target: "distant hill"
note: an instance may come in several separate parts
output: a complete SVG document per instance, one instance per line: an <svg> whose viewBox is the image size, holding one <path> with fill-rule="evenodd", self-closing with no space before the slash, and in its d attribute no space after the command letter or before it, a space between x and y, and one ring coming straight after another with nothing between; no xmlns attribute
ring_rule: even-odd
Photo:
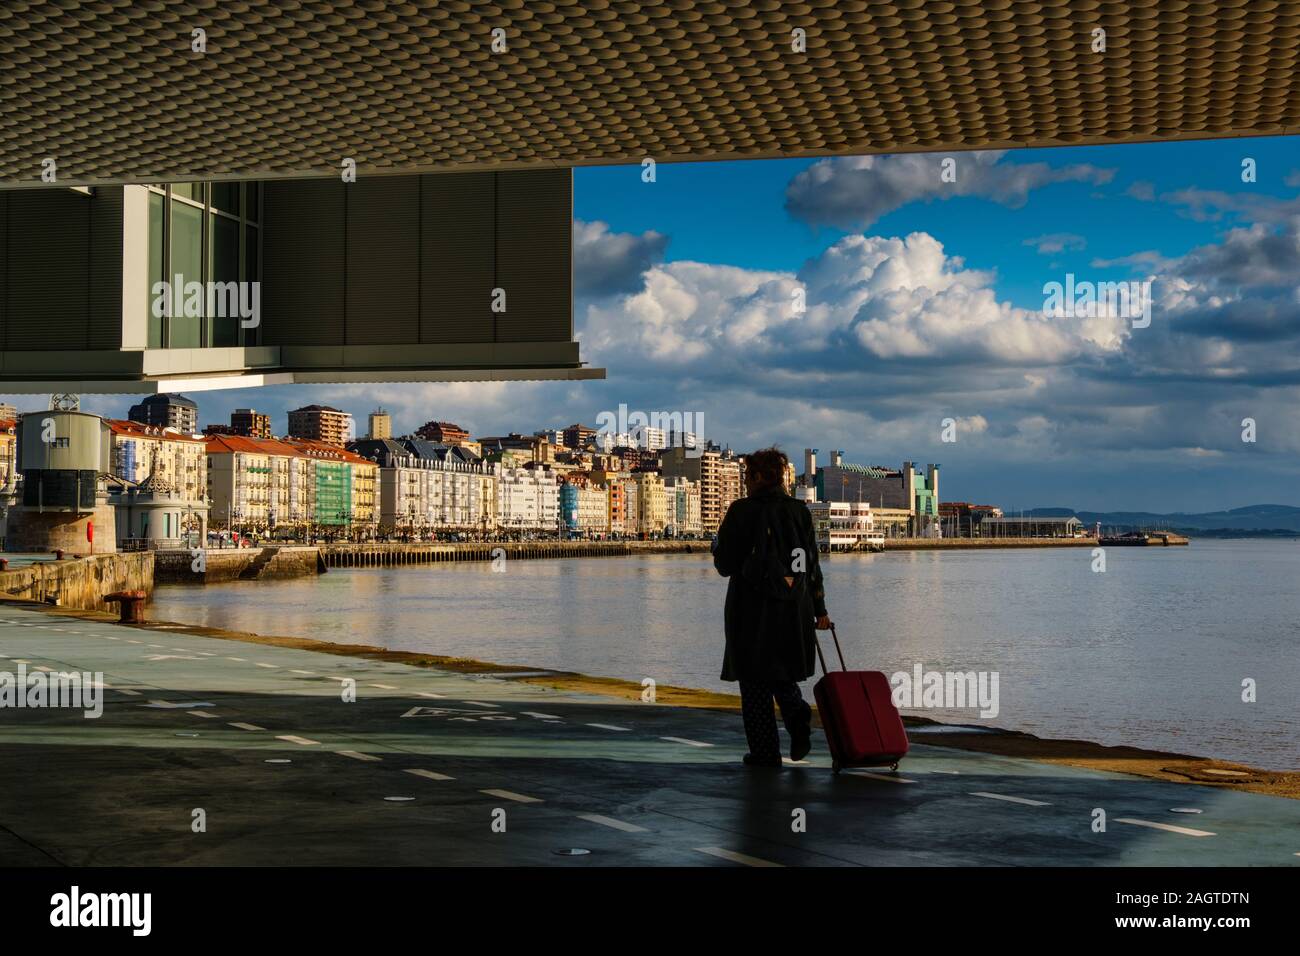
<svg viewBox="0 0 1300 956"><path fill-rule="evenodd" d="M1104 529L1133 529L1154 528L1206 533L1247 533L1270 534L1300 533L1300 507L1274 504L1262 504L1217 512L1191 514L1187 513L1113 512L1076 511L1068 508L1041 508L1025 510L1025 516L1050 517L1076 517L1087 527L1100 522Z"/></svg>

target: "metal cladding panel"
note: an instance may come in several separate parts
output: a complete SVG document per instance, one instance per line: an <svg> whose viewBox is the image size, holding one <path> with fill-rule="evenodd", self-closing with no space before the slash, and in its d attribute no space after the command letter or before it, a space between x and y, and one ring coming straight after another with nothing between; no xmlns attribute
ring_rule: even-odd
<svg viewBox="0 0 1300 956"><path fill-rule="evenodd" d="M95 187L93 197L89 199L91 219L91 243L89 260L91 299L86 349L115 349L121 347L123 334L122 298L123 278L123 187L119 186Z"/></svg>
<svg viewBox="0 0 1300 956"><path fill-rule="evenodd" d="M398 344L418 341L420 285L419 255L420 225L419 177L365 178L339 187L345 190L347 215L346 253L347 265L346 307L347 344Z"/></svg>
<svg viewBox="0 0 1300 956"><path fill-rule="evenodd" d="M8 246L8 211L9 193L0 193L0 348L4 347L7 339L8 317L7 301L8 277L7 252Z"/></svg>
<svg viewBox="0 0 1300 956"><path fill-rule="evenodd" d="M568 342L572 340L571 261L571 171L543 170L518 173L480 173L414 177L380 177L349 183L312 180L266 183L264 191L263 317L266 344L286 346L439 344L462 345L519 342ZM505 289L506 313L493 313L493 289Z"/></svg>
<svg viewBox="0 0 1300 956"><path fill-rule="evenodd" d="M467 343L492 341L493 315L490 310L491 291L495 286L495 173L474 173L443 176L423 176L421 185L422 253L420 260L422 294L419 341L427 343Z"/></svg>
<svg viewBox="0 0 1300 956"><path fill-rule="evenodd" d="M497 342L570 340L572 333L571 274L572 227L571 212L571 172L567 169L497 173L497 286L506 292L507 312L496 317Z"/></svg>
<svg viewBox="0 0 1300 956"><path fill-rule="evenodd" d="M5 297L6 322L4 348L12 350L85 349L90 339L91 288L90 283L91 197L71 190L25 190L9 194Z"/></svg>
<svg viewBox="0 0 1300 956"><path fill-rule="evenodd" d="M345 270L346 252L346 185L339 181L322 180L265 183L262 198L262 283L263 343L269 345L295 344L318 345L342 344L345 340L346 288Z"/></svg>
<svg viewBox="0 0 1300 956"><path fill-rule="evenodd" d="M1300 129L1300 19L1293 4L1271 0L1166 0L1139 3L1092 0L761 0L600 0L389 3L355 0L321 3L104 0L14 1L0 15L0 90L0 185L38 184L42 157L58 155L60 182L337 176L341 156L361 155L361 174L555 167L596 163L941 151L1297 133ZM210 24L209 48L201 55L188 54L191 25ZM1094 49L1093 30L1105 30L1105 50Z"/></svg>

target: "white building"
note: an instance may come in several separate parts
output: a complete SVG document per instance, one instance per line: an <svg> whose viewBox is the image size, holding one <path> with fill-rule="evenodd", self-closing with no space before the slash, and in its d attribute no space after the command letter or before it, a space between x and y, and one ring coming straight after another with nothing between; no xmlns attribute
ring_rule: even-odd
<svg viewBox="0 0 1300 956"><path fill-rule="evenodd" d="M665 430L647 425L637 425L632 430L632 436L635 446L651 451L660 450L668 447L667 434Z"/></svg>
<svg viewBox="0 0 1300 956"><path fill-rule="evenodd" d="M557 534L560 526L559 484L554 473L541 469L532 469L495 465L497 477L497 503L496 512L498 528L506 532L527 532Z"/></svg>
<svg viewBox="0 0 1300 956"><path fill-rule="evenodd" d="M702 532L701 509L701 490L699 484L684 477L679 476L670 478L665 481L665 490L669 515L669 522L677 536L690 535L697 535Z"/></svg>
<svg viewBox="0 0 1300 956"><path fill-rule="evenodd" d="M875 516L868 502L814 502L807 505L811 513L819 550L828 551L884 550L884 532L876 529Z"/></svg>

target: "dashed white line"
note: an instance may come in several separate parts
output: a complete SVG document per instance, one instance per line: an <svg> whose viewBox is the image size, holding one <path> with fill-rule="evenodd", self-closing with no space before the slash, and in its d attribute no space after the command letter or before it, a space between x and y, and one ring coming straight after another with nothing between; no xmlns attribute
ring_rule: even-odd
<svg viewBox="0 0 1300 956"><path fill-rule="evenodd" d="M356 751L348 750L334 751L339 755L362 761L374 762L381 761L381 757Z"/></svg>
<svg viewBox="0 0 1300 956"><path fill-rule="evenodd" d="M455 778L448 775L425 769L407 769L403 772L427 779L439 781L453 780Z"/></svg>
<svg viewBox="0 0 1300 956"><path fill-rule="evenodd" d="M418 696L426 698L435 699L445 699L445 695L438 694L429 692L418 692Z"/></svg>
<svg viewBox="0 0 1300 956"><path fill-rule="evenodd" d="M493 709L497 709L498 705L474 700L463 700L462 703Z"/></svg>
<svg viewBox="0 0 1300 956"><path fill-rule="evenodd" d="M368 686L381 689L398 689L395 685L391 685L380 683L370 683Z"/></svg>
<svg viewBox="0 0 1300 956"><path fill-rule="evenodd" d="M321 742L295 735L277 735L276 739L282 740L293 743L305 746L317 745Z"/></svg>
<svg viewBox="0 0 1300 956"><path fill-rule="evenodd" d="M697 851L730 861L753 867L780 867L784 865L775 862L764 860L734 851L719 847L696 847Z"/></svg>
<svg viewBox="0 0 1300 956"><path fill-rule="evenodd" d="M229 722L229 726L248 731L264 731L266 728L253 724L245 722Z"/></svg>
<svg viewBox="0 0 1300 956"><path fill-rule="evenodd" d="M142 692L126 688L117 688L116 690L123 695L132 696L141 696Z"/></svg>
<svg viewBox="0 0 1300 956"><path fill-rule="evenodd" d="M1207 837L1217 835L1212 832L1163 823L1132 818L1116 818L1116 822L1132 825L1156 829L1179 834L1197 837Z"/></svg>
<svg viewBox="0 0 1300 956"><path fill-rule="evenodd" d="M206 718L218 718L220 715L197 710L190 710L185 712L190 715Z"/></svg>
<svg viewBox="0 0 1300 956"><path fill-rule="evenodd" d="M227 657L226 659L230 661L239 662L247 662L246 659L235 657Z"/></svg>
<svg viewBox="0 0 1300 956"><path fill-rule="evenodd" d="M631 732L630 728L600 723L588 723L586 726L613 731L626 732Z"/></svg>
<svg viewBox="0 0 1300 956"><path fill-rule="evenodd" d="M648 832L647 828L599 814L577 814L578 818L604 826L626 832Z"/></svg>
<svg viewBox="0 0 1300 956"><path fill-rule="evenodd" d="M845 771L853 776L863 777L901 784L915 784L917 781L888 773L878 772L874 772L863 769L858 769L850 768Z"/></svg>
<svg viewBox="0 0 1300 956"><path fill-rule="evenodd" d="M255 666L263 668L274 669L278 669L278 665L271 664L269 663L255 662Z"/></svg>
<svg viewBox="0 0 1300 956"><path fill-rule="evenodd" d="M536 718L546 720L560 720L564 718L557 715L552 715L538 712L522 711L522 714Z"/></svg>
<svg viewBox="0 0 1300 956"><path fill-rule="evenodd" d="M290 669L292 673L309 676L314 676L315 672L306 670L296 669Z"/></svg>
<svg viewBox="0 0 1300 956"><path fill-rule="evenodd" d="M507 800L523 803L539 803L544 801L540 799L506 790L498 789L484 789L479 792L492 796Z"/></svg>
<svg viewBox="0 0 1300 956"><path fill-rule="evenodd" d="M695 747L704 748L713 747L715 744L685 738L670 736L664 736L660 738L665 741L677 743Z"/></svg>
<svg viewBox="0 0 1300 956"><path fill-rule="evenodd" d="M1031 806L1050 806L1051 804L1047 802L1034 800L1026 798L988 792L971 792L970 795L979 797L1016 803Z"/></svg>

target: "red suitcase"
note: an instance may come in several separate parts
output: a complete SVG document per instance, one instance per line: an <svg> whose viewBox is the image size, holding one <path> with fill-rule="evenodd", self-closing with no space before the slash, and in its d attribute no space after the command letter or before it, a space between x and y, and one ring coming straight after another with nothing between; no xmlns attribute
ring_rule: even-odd
<svg viewBox="0 0 1300 956"><path fill-rule="evenodd" d="M824 676L814 685L814 693L831 754L835 774L845 767L887 766L895 770L910 746L899 713L893 703L890 683L883 672L847 670L836 633L833 626L831 631L842 668L841 672L829 672L818 641L817 650Z"/></svg>

